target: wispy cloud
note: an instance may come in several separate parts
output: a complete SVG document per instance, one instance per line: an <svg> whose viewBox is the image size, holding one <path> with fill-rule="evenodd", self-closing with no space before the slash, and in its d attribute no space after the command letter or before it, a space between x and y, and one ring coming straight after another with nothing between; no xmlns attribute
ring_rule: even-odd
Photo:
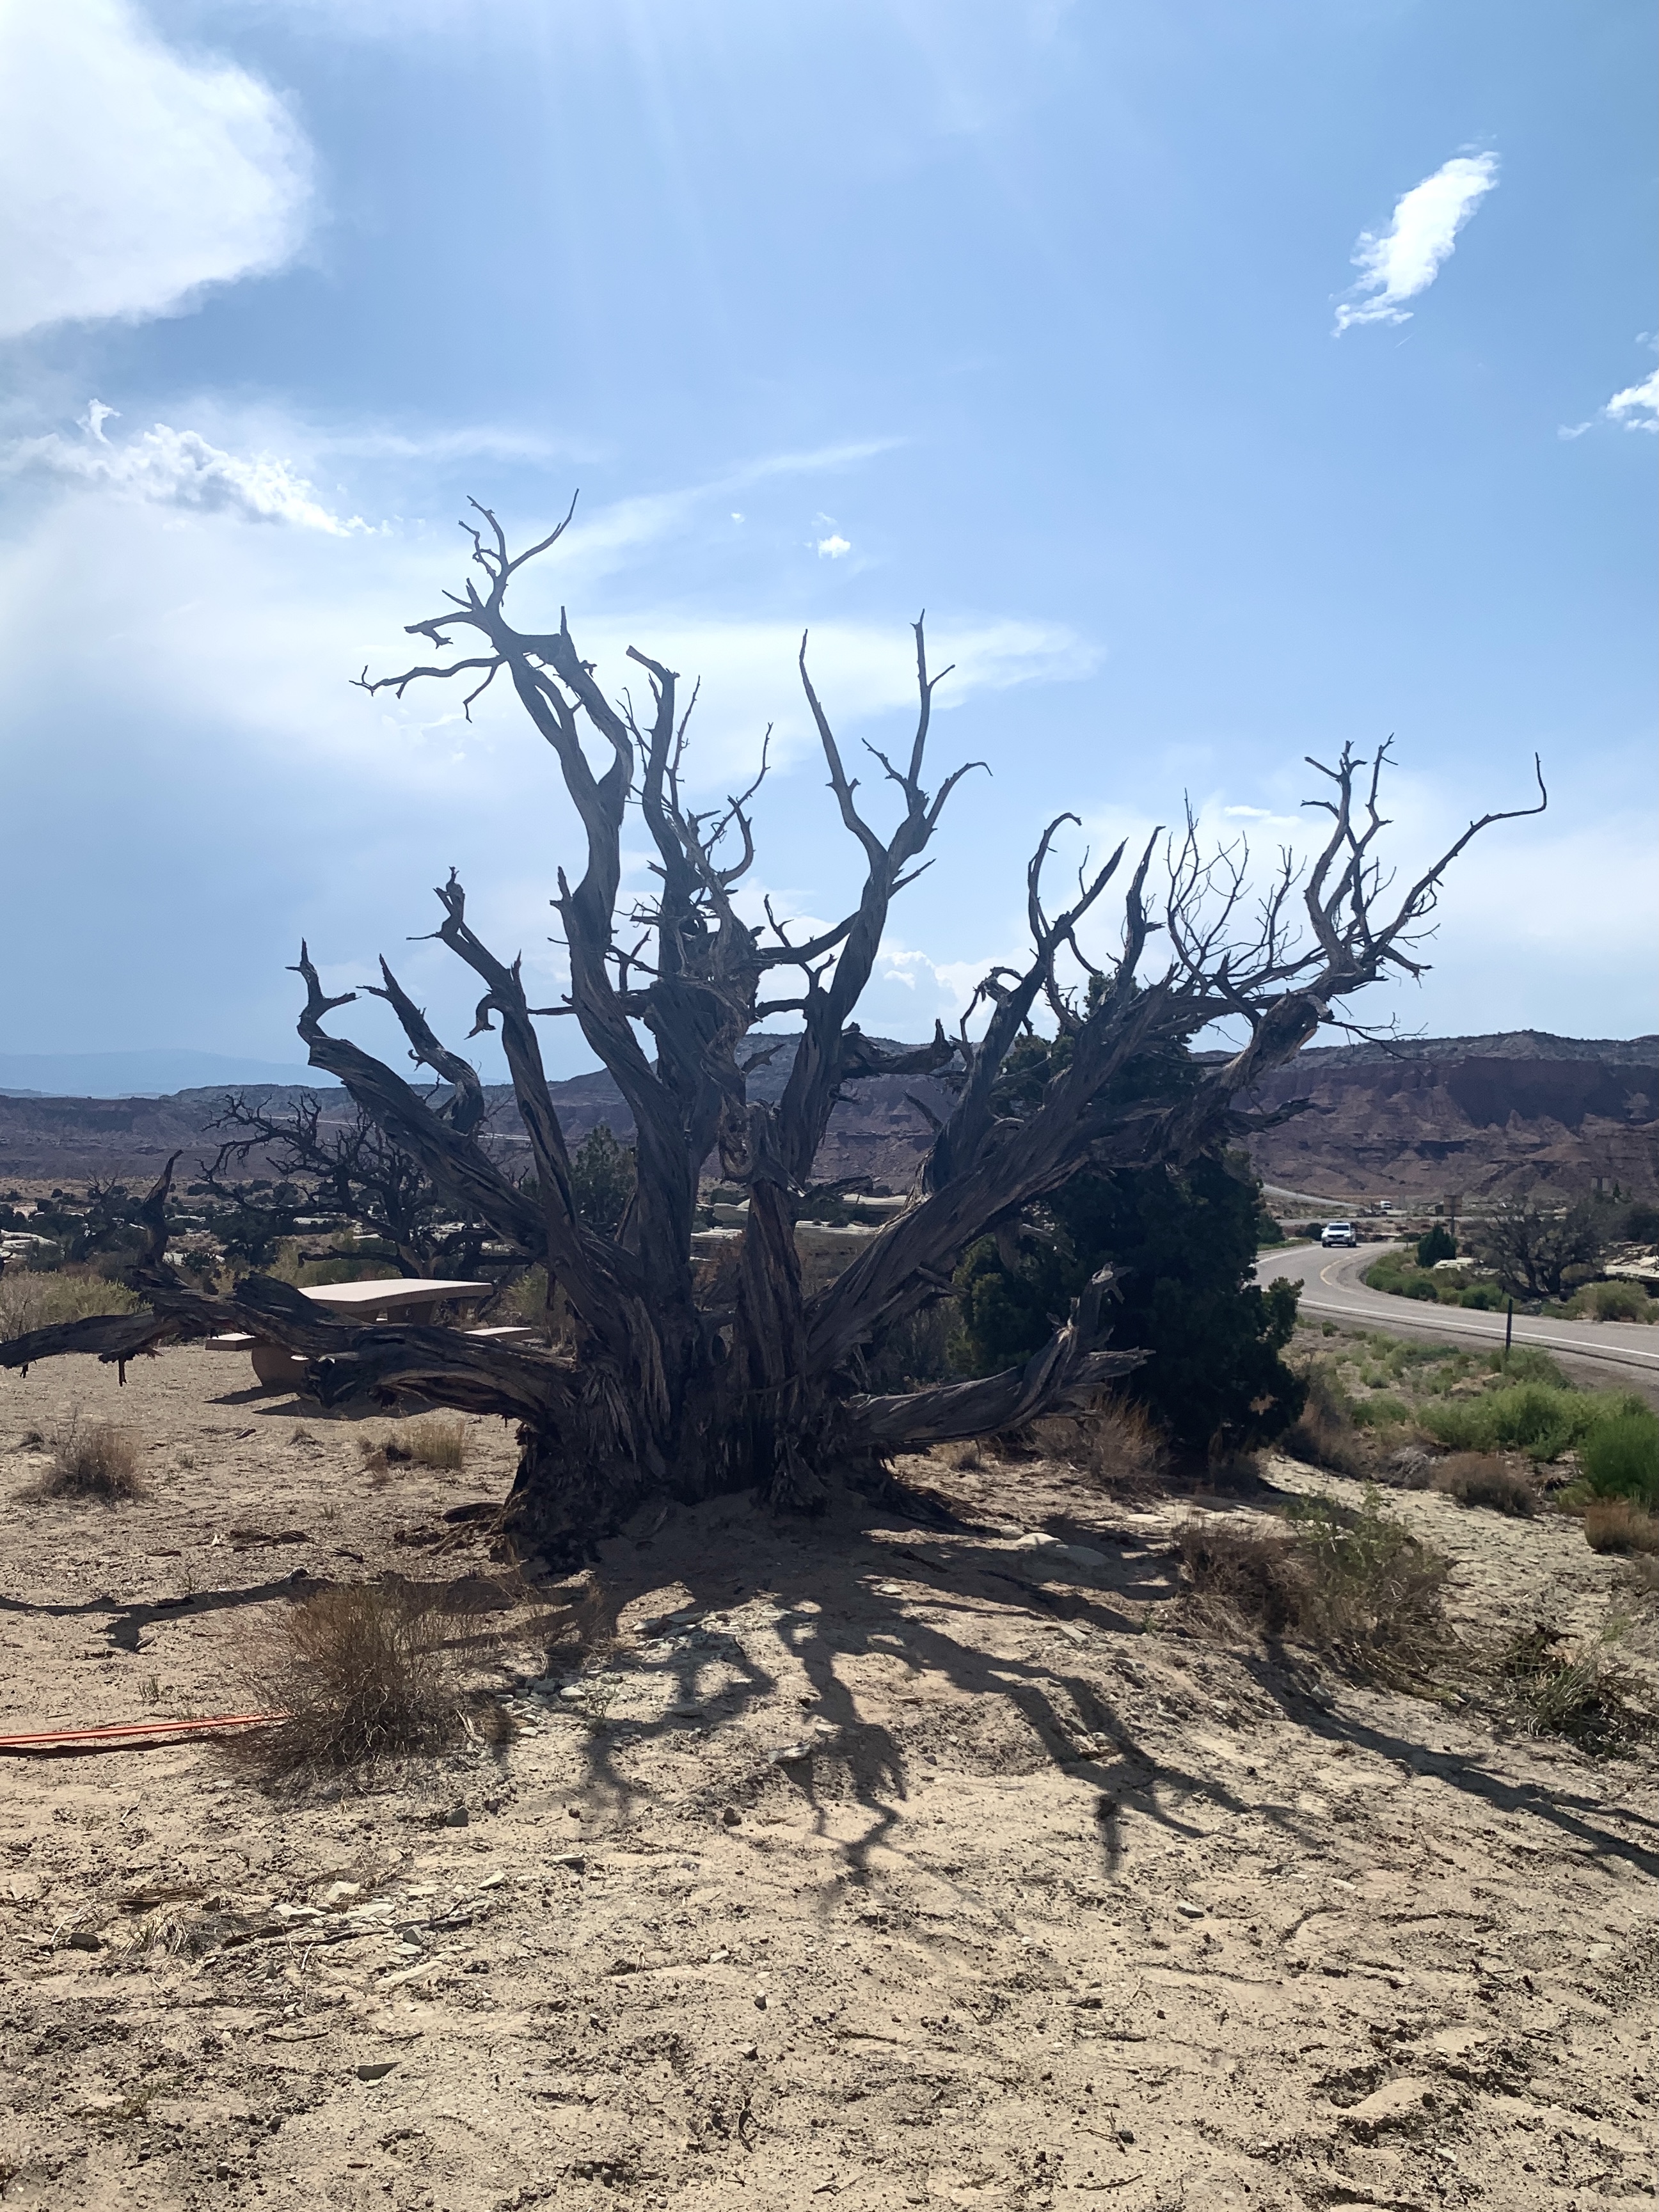
<svg viewBox="0 0 1659 2212"><path fill-rule="evenodd" d="M1645 380L1616 392L1595 416L1574 425L1561 426L1557 434L1564 440L1577 440L1601 422L1650 434L1659 434L1659 369L1653 371Z"/></svg>
<svg viewBox="0 0 1659 2212"><path fill-rule="evenodd" d="M1362 277L1338 307L1334 335L1354 326L1373 323L1398 324L1411 318L1402 303L1427 289L1454 249L1456 235L1498 179L1498 160L1492 152L1453 158L1400 198L1385 233L1362 233L1352 258Z"/></svg>
<svg viewBox="0 0 1659 2212"><path fill-rule="evenodd" d="M832 534L816 542L816 550L819 556L835 559L842 558L852 550L851 542L836 533Z"/></svg>
<svg viewBox="0 0 1659 2212"><path fill-rule="evenodd" d="M298 247L309 190L310 150L276 94L240 68L210 58L184 57L167 49L126 0L52 0L52 4L0 9L0 338L73 319L150 317L179 309L203 286L277 267Z"/></svg>
<svg viewBox="0 0 1659 2212"><path fill-rule="evenodd" d="M369 528L360 518L342 519L325 507L313 495L313 487L285 460L268 453L245 458L217 447L198 434L161 424L120 445L109 440L103 427L117 411L94 399L82 424L85 435L77 441L55 433L19 441L0 456L0 472L14 475L37 472L97 485L152 504L235 515L252 521L286 524L341 537Z"/></svg>
<svg viewBox="0 0 1659 2212"><path fill-rule="evenodd" d="M369 460L445 462L477 458L527 461L579 461L592 456L574 444L559 441L534 432L486 424L428 432L403 432L382 427L365 427L314 434L313 447L319 454Z"/></svg>

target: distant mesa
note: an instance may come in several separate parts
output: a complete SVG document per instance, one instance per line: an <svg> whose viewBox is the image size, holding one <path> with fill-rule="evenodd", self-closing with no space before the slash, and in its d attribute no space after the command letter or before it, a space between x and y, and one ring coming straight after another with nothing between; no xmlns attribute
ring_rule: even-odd
<svg viewBox="0 0 1659 2212"><path fill-rule="evenodd" d="M1628 1196L1659 1196L1659 1037L1584 1041L1526 1030L1494 1036L1314 1048L1267 1079L1254 1103L1269 1108L1306 1097L1309 1109L1251 1141L1252 1159L1266 1182L1288 1191L1345 1199L1475 1197L1617 1187ZM305 1070L200 1053L0 1056L0 1177L10 1182L152 1175L171 1152L184 1151L185 1169L215 1146L204 1132L227 1089L247 1087L279 1109L308 1087L331 1091L330 1110L351 1111L344 1091L321 1085ZM836 1109L816 1170L821 1180L863 1176L895 1191L910 1188L930 1139L929 1124L917 1101L941 1115L950 1111L951 1094L932 1079L891 1076L854 1084ZM602 1121L626 1139L632 1119L609 1076L599 1072L554 1084L552 1091L573 1145ZM510 1158L526 1142L507 1086L489 1086L496 1145ZM780 1051L750 1079L753 1097L781 1095L792 1055ZM156 1096L141 1079L177 1070L175 1088ZM70 1070L84 1087L72 1093L52 1087ZM96 1088L120 1073L131 1087Z"/></svg>
<svg viewBox="0 0 1659 2212"><path fill-rule="evenodd" d="M1269 1076L1251 1104L1269 1109L1305 1097L1310 1109L1252 1141L1250 1154L1265 1182L1297 1192L1408 1198L1486 1197L1617 1188L1627 1195L1659 1196L1659 1037L1577 1041L1534 1030L1484 1036L1312 1049Z"/></svg>
<svg viewBox="0 0 1659 2212"><path fill-rule="evenodd" d="M331 1085L332 1079L315 1077L303 1064L278 1063L198 1050L161 1048L138 1051L48 1054L0 1053L0 1096L101 1098L161 1097L201 1087L265 1085Z"/></svg>

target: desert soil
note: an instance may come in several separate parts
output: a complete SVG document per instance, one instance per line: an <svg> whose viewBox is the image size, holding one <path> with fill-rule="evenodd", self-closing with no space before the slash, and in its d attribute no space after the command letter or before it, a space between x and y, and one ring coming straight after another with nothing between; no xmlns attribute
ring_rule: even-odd
<svg viewBox="0 0 1659 2212"><path fill-rule="evenodd" d="M867 1505L805 1528L732 1502L643 1521L564 1589L529 1588L446 1511L501 1493L513 1449L500 1424L471 1423L465 1470L366 1473L360 1443L392 1426L249 1391L234 1358L174 1348L128 1374L66 1359L0 1383L5 1730L238 1710L248 1634L318 1582L398 1575L450 1586L458 1637L495 1634L471 1662L517 1717L519 1731L349 1790L276 1801L214 1744L5 1761L0 1809L0 2197L7 2207L396 2206L399 2208L961 2206L1607 2208L1651 2202L1659 1798L1651 1757L1607 1761L1507 1733L1483 1706L1364 1690L1196 1617L1170 1550L1182 1516L1212 1509L1249 1524L1271 1501L1115 1495L1050 1462L909 1463L960 1515L948 1534ZM1638 1603L1569 1521L1511 1522L1416 1492L1389 1504L1455 1561L1451 1611L1469 1649L1543 1615L1593 1638ZM148 1494L120 1507L26 1501L47 1437L75 1410L124 1423L143 1441ZM1354 1486L1273 1460L1272 1483L1355 1498ZM547 1647L557 1609L586 1624L585 1645ZM1644 1666L1652 1626L1638 1619L1620 1644Z"/></svg>

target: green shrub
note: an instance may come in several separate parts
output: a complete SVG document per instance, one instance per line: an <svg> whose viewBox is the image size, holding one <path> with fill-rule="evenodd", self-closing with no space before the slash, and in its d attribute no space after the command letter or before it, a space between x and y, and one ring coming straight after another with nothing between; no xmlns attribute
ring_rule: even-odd
<svg viewBox="0 0 1659 2212"><path fill-rule="evenodd" d="M1659 1419L1645 1407L1632 1403L1621 1411L1600 1419L1583 1437L1579 1454L1584 1484L1595 1498L1626 1498L1644 1505L1659 1504Z"/></svg>
<svg viewBox="0 0 1659 2212"><path fill-rule="evenodd" d="M1353 1408L1352 1418L1356 1427L1365 1429L1405 1423L1411 1419L1411 1411L1402 1399L1390 1394L1379 1393L1370 1398L1359 1401Z"/></svg>
<svg viewBox="0 0 1659 2212"><path fill-rule="evenodd" d="M1456 1257L1456 1244L1448 1229L1443 1224L1436 1224L1417 1242L1416 1251L1418 1266L1427 1270L1438 1261Z"/></svg>
<svg viewBox="0 0 1659 2212"><path fill-rule="evenodd" d="M1504 1310L1505 1299L1498 1286L1491 1283L1478 1283L1462 1287L1455 1292L1455 1301L1462 1307L1488 1311L1499 1311Z"/></svg>
<svg viewBox="0 0 1659 2212"><path fill-rule="evenodd" d="M547 1320L548 1292L547 1272L543 1266L531 1267L501 1290L490 1311L490 1321L498 1325L527 1324L544 1328Z"/></svg>
<svg viewBox="0 0 1659 2212"><path fill-rule="evenodd" d="M1522 1382L1508 1385L1475 1399L1437 1401L1422 1408L1422 1423L1438 1440L1458 1449L1479 1451L1523 1450L1539 1462L1556 1459L1584 1436L1597 1418L1608 1411L1606 1402L1586 1394L1555 1389L1545 1382Z"/></svg>
<svg viewBox="0 0 1659 2212"><path fill-rule="evenodd" d="M1187 1449L1203 1451L1215 1438L1238 1450L1252 1450L1281 1435L1302 1411L1303 1384L1279 1357L1294 1331L1298 1286L1288 1282L1255 1285L1259 1187L1242 1157L1205 1155L1177 1173L1159 1168L1076 1174L1032 1212L1036 1235L1012 1252L1006 1240L981 1239L969 1249L954 1279L961 1326L952 1352L960 1371L981 1376L1021 1363L1046 1341L1054 1323L1104 1261L1117 1269L1112 1341L1148 1348L1152 1356L1124 1383L1124 1395L1139 1402Z"/></svg>
<svg viewBox="0 0 1659 2212"><path fill-rule="evenodd" d="M1507 1354L1497 1351L1487 1356L1486 1364L1492 1372L1502 1374L1508 1382L1541 1382L1564 1393L1571 1392L1576 1388L1556 1361L1547 1353L1537 1346L1522 1344L1513 1347Z"/></svg>
<svg viewBox="0 0 1659 2212"><path fill-rule="evenodd" d="M1633 1281L1612 1279L1587 1285L1574 1296L1566 1310L1571 1316L1601 1322L1653 1322L1659 1309L1642 1285Z"/></svg>
<svg viewBox="0 0 1659 2212"><path fill-rule="evenodd" d="M583 1224L600 1235L613 1236L621 1224L635 1188L635 1148L623 1146L615 1136L607 1123L601 1121L595 1126L574 1152L570 1167L571 1191Z"/></svg>

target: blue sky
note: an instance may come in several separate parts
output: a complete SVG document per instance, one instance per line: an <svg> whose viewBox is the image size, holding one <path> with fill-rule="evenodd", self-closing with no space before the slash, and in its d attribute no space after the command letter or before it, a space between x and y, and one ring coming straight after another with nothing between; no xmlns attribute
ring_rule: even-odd
<svg viewBox="0 0 1659 2212"><path fill-rule="evenodd" d="M1396 736L1395 850L1407 866L1489 805L1523 803L1539 750L1553 806L1478 848L1448 893L1433 975L1364 1010L1435 1034L1528 1026L1602 1036L1656 1027L1652 483L1655 459L1653 16L1644 0L1061 4L1056 0L59 0L0 10L0 613L6 680L5 1048L35 1053L181 1046L287 1060L301 933L337 985L362 980L382 949L454 1036L471 994L437 948L404 943L437 918L428 888L458 864L487 935L557 990L546 899L572 831L544 750L493 700L468 727L442 688L371 702L346 679L407 657L400 630L459 577L469 493L538 535L580 488L577 526L523 594L527 620L566 604L579 641L618 690L629 642L702 679L701 773L712 795L744 771L776 724L757 882L799 915L835 913L852 874L804 728L793 651L807 627L820 690L845 738L884 743L906 720L910 620L925 606L937 661L952 658L934 758L988 763L953 799L936 867L901 903L866 1026L919 1036L1021 945L1024 859L1049 815L1072 808L1093 846L1195 805L1215 836L1305 837L1306 755ZM573 1024L548 1024L549 1057L562 1073L586 1064Z"/></svg>

